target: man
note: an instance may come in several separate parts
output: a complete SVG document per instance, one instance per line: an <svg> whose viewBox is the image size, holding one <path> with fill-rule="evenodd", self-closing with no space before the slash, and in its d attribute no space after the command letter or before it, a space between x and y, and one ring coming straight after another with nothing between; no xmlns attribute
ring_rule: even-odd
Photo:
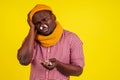
<svg viewBox="0 0 120 80"><path fill-rule="evenodd" d="M18 51L18 53L17 57L20 63L20 64L25 65L31 64L31 67L30 80L69 80L69 76L78 76L82 73L84 64L84 58L83 54L82 43L80 39L73 33L63 29L60 24L56 21L56 18L52 11L50 7L46 6L47 5L38 4L32 9L28 15L28 20L27 20L30 27L29 33L28 34L23 43L21 47Z"/></svg>

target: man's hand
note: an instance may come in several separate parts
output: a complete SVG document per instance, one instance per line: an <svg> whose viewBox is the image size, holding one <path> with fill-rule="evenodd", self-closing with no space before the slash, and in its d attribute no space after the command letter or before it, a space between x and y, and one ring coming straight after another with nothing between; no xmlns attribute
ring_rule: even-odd
<svg viewBox="0 0 120 80"><path fill-rule="evenodd" d="M30 13L29 11L27 21L30 27L31 28L35 29L35 25L33 23L30 19Z"/></svg>
<svg viewBox="0 0 120 80"><path fill-rule="evenodd" d="M42 61L41 63L46 69L51 70L55 68L60 72L65 75L67 76L71 75L76 76L78 76L82 73L83 69L82 67L72 64L68 64L60 62L60 61L55 58L52 58L46 61Z"/></svg>
<svg viewBox="0 0 120 80"><path fill-rule="evenodd" d="M42 65L46 68L50 70L54 69L57 65L59 61L57 60L55 59L57 58L51 58L51 59L44 61L41 62Z"/></svg>

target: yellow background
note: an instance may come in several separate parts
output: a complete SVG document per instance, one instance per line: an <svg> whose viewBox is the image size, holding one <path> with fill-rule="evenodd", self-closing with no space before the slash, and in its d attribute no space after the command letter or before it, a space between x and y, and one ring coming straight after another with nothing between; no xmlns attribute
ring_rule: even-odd
<svg viewBox="0 0 120 80"><path fill-rule="evenodd" d="M58 20L64 28L76 33L81 39L83 42L84 51L85 59L85 64L84 71L82 75L78 77L71 77L71 80L120 80L120 75L119 77L120 71L120 20L120 1L118 0L4 0L0 1L0 80L29 80L29 71L30 66L24 66L20 65L16 57L18 48L20 47L24 38L27 34L29 30L29 27L26 20L28 12L32 9L35 4L42 3L49 5L53 10Z"/></svg>

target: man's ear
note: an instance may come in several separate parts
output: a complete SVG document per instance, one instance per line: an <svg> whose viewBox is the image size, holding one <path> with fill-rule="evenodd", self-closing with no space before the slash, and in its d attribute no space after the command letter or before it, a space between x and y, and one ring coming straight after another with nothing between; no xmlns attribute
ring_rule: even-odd
<svg viewBox="0 0 120 80"><path fill-rule="evenodd" d="M56 21L56 17L53 13L52 15L52 19L55 21Z"/></svg>

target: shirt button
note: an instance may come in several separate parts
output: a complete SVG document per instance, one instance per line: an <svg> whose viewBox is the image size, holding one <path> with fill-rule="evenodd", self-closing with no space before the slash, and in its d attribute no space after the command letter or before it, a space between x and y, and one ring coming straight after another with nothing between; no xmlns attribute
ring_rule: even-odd
<svg viewBox="0 0 120 80"><path fill-rule="evenodd" d="M48 79L48 70L46 73L46 79Z"/></svg>
<svg viewBox="0 0 120 80"><path fill-rule="evenodd" d="M48 71L47 70L46 75L48 75Z"/></svg>

